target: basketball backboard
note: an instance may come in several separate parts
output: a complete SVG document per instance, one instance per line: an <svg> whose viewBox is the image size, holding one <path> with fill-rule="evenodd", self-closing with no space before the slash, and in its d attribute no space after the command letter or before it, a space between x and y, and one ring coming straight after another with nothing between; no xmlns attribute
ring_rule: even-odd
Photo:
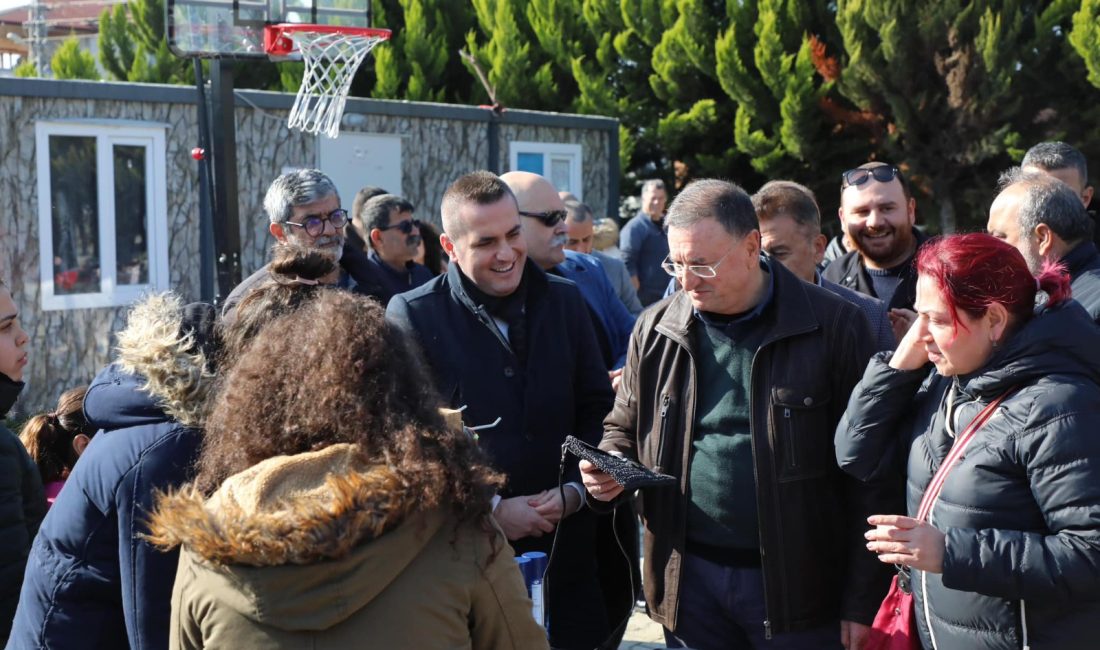
<svg viewBox="0 0 1100 650"><path fill-rule="evenodd" d="M264 25L286 23L328 25L348 27L371 27L370 0L167 0L167 31L169 46L176 55L184 57L247 59L269 58L264 49Z"/></svg>

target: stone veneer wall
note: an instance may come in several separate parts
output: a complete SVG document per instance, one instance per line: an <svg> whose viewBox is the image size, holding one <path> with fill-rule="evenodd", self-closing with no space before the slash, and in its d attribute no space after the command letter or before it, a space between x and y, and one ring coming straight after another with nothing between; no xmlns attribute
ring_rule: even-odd
<svg viewBox="0 0 1100 650"><path fill-rule="evenodd" d="M30 361L25 371L26 390L13 416L17 421L30 413L51 409L62 391L90 380L112 358L113 335L124 325L127 307L42 311L39 275L37 169L35 142L36 120L125 120L166 126L168 255L171 287L187 301L199 300L200 225L198 167L189 154L197 142L197 113L193 88L148 85L0 79L0 277L11 287L29 337ZM487 111L466 107L351 99L345 115L345 131L402 135L402 186L422 216L439 224L439 207L445 187L461 173L488 167L489 153ZM316 161L316 139L284 127L292 95L240 91L236 108L238 177L242 278L263 264L271 242L262 206L263 192L284 166ZM609 119L510 111L500 125L498 170L508 170L508 143L515 140L583 144L584 199L601 215L606 209L612 180L617 183L617 159L608 155L610 143L617 144L617 123Z"/></svg>

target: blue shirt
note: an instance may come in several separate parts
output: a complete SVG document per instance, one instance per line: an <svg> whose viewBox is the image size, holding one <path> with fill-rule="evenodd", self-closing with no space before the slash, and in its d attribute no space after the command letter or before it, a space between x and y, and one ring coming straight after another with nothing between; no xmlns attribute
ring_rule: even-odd
<svg viewBox="0 0 1100 650"><path fill-rule="evenodd" d="M653 221L645 212L640 211L620 231L620 246L623 260L630 274L639 279L638 297L643 306L647 306L661 299L668 283L668 276L660 266L669 253L667 237L661 224Z"/></svg>

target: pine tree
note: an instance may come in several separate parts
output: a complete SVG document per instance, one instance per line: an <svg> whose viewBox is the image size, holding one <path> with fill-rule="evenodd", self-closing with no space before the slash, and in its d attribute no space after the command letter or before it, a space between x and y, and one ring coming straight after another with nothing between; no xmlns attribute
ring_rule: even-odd
<svg viewBox="0 0 1100 650"><path fill-rule="evenodd" d="M447 28L448 20L456 11L461 12L464 8L451 8L439 0L400 0L400 20L387 21L395 33L388 44L376 48L373 52L377 81L371 95L382 98L398 98L419 101L442 101L455 94L448 88L446 72L458 46L450 41L451 32Z"/></svg>
<svg viewBox="0 0 1100 650"><path fill-rule="evenodd" d="M1072 23L1073 27L1069 35L1069 40L1076 51L1084 60L1088 73L1088 81L1096 87L1100 87L1100 0L1081 0L1080 7L1073 16Z"/></svg>
<svg viewBox="0 0 1100 650"><path fill-rule="evenodd" d="M55 78L60 79L74 79L97 80L101 78L96 66L95 58L89 51L82 49L76 36L72 35L62 42L51 58L51 69Z"/></svg>
<svg viewBox="0 0 1100 650"><path fill-rule="evenodd" d="M117 80L124 81L156 83L190 83L192 78L190 71L190 62L171 53L165 37L165 0L132 0L126 4L107 9L100 15L99 48L100 61L106 71Z"/></svg>
<svg viewBox="0 0 1100 650"><path fill-rule="evenodd" d="M543 55L522 10L525 3L520 0L473 0L480 32L472 29L467 36L467 46L486 74L499 102L505 106L553 110L569 103L558 94L551 63ZM483 102L488 99L483 93L479 93ZM479 42L487 36L487 42Z"/></svg>

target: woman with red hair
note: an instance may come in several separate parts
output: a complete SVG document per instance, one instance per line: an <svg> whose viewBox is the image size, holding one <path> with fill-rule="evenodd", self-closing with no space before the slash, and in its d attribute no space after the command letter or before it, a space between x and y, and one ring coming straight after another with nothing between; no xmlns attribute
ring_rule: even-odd
<svg viewBox="0 0 1100 650"><path fill-rule="evenodd" d="M1100 333L1083 308L1070 299L1069 278L1060 267L1048 266L1035 278L1017 249L986 234L948 236L924 245L917 257L917 320L894 352L875 356L854 391L836 437L837 460L843 469L861 480L887 480L905 473L908 516L882 514L869 518L868 549L910 573L919 637L925 648L999 649L1004 648L1096 648L1095 626L1100 612Z"/></svg>

